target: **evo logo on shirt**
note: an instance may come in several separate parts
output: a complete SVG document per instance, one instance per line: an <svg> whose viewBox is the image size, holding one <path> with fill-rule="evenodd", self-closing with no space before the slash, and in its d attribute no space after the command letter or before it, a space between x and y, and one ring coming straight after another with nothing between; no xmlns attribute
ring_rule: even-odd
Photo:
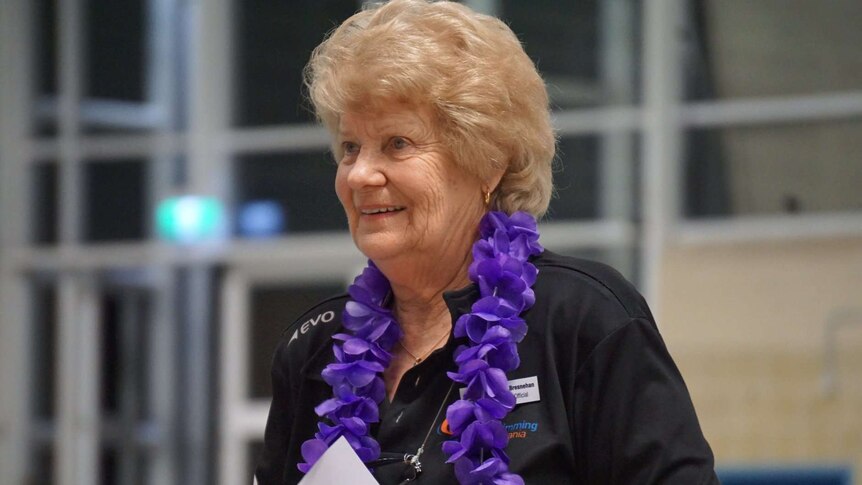
<svg viewBox="0 0 862 485"><path fill-rule="evenodd" d="M296 330L295 330L288 343L288 347L295 340L297 340L301 334L303 335L308 332L309 329L315 326L319 323L328 323L334 320L335 314L334 312L330 310L309 319L302 323L300 327Z"/></svg>

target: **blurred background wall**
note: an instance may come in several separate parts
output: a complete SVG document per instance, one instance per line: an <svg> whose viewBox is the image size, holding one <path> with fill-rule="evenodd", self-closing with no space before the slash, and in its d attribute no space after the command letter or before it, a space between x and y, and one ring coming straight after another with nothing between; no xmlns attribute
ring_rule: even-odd
<svg viewBox="0 0 862 485"><path fill-rule="evenodd" d="M3 484L248 484L268 409L270 357L280 333L306 306L345 287L364 261L351 244L333 189L327 135L315 124L301 93L300 70L325 33L360 7L358 0L3 0L0 5L0 478ZM862 140L862 3L856 0L602 0L564 1L473 0L464 3L504 19L519 36L548 83L560 137L555 198L541 232L548 249L609 262L637 284L655 309L663 335L684 374L725 483L862 483Z"/></svg>

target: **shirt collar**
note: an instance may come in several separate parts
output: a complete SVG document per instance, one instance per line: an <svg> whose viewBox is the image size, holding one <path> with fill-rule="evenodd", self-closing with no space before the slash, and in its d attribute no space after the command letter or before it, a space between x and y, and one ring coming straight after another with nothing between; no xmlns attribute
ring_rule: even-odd
<svg viewBox="0 0 862 485"><path fill-rule="evenodd" d="M479 298L480 294L478 287L475 283L471 284L460 289L446 292L443 293L443 297L452 317L453 324L460 316L470 312L472 308L472 304Z"/></svg>
<svg viewBox="0 0 862 485"><path fill-rule="evenodd" d="M472 305L479 297L480 293L477 285L472 283L464 287L443 293L443 297L452 317L452 322L453 326L459 317L471 311ZM302 374L315 380L323 380L320 374L323 369L332 359L332 352L331 347L334 340L330 338L321 346L314 351L301 370ZM450 345L453 339L450 337Z"/></svg>

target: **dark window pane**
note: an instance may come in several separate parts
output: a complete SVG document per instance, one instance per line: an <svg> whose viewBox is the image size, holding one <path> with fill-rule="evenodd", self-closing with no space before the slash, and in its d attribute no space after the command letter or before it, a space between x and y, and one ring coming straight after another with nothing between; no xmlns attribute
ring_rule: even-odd
<svg viewBox="0 0 862 485"><path fill-rule="evenodd" d="M346 230L346 218L335 194L334 185L336 166L329 154L322 152L306 152L302 153L255 155L241 156L236 160L235 172L238 211L242 210L244 204L254 201L274 201L283 213L283 233L291 233L317 231Z"/></svg>
<svg viewBox="0 0 862 485"><path fill-rule="evenodd" d="M33 230L31 235L33 242L40 244L52 244L58 241L58 208L57 203L58 185L58 167L55 162L36 164L33 169L33 203L31 207L32 226Z"/></svg>
<svg viewBox="0 0 862 485"><path fill-rule="evenodd" d="M325 33L332 29L354 13L358 7L356 0L305 0L288 2L281 0L237 1L234 6L237 15L236 40L236 82L237 90L235 110L235 123L242 126L291 123L310 121L313 117L301 94L301 72L308 59L313 48L322 41Z"/></svg>
<svg viewBox="0 0 862 485"><path fill-rule="evenodd" d="M99 470L100 478L98 483L102 485L143 485L149 483L148 477L151 464L146 450L138 445L127 446L116 438L102 442L101 452L99 458ZM106 432L103 426L103 437Z"/></svg>
<svg viewBox="0 0 862 485"><path fill-rule="evenodd" d="M546 218L549 222L579 219L602 219L631 220L637 217L635 201L639 192L639 136L631 133L615 133L602 136L569 136L559 139L557 150L557 161L554 168L554 183L555 191Z"/></svg>
<svg viewBox="0 0 862 485"><path fill-rule="evenodd" d="M548 221L557 221L565 219L590 219L598 217L598 167L598 153L599 139L593 136L585 137L571 137L561 139L558 145L558 153L559 163L554 172L554 183L556 194L552 199L547 217Z"/></svg>
<svg viewBox="0 0 862 485"><path fill-rule="evenodd" d="M56 48L56 0L33 0L34 18L37 25L36 34L36 50L39 54L36 58L38 78L38 93L44 95L57 93L56 80L56 63L57 59Z"/></svg>
<svg viewBox="0 0 862 485"><path fill-rule="evenodd" d="M721 216L743 214L771 214L862 210L862 140L862 120L790 124L773 126L739 127L690 131L688 135L686 170L686 213L690 216Z"/></svg>
<svg viewBox="0 0 862 485"><path fill-rule="evenodd" d="M54 454L52 448L48 446L39 446L33 450L33 459L30 470L29 476L25 479L24 483L35 485L50 485L56 483L54 480Z"/></svg>
<svg viewBox="0 0 862 485"><path fill-rule="evenodd" d="M728 169L725 162L725 152L723 142L723 133L719 130L708 130L702 129L689 131L685 141L685 148L688 154L684 169L684 183L683 196L685 200L684 214L691 217L717 216L730 214L731 208L730 191Z"/></svg>
<svg viewBox="0 0 862 485"><path fill-rule="evenodd" d="M57 67L58 63L57 42L57 0L33 0L34 38L33 44L34 60L33 69L35 92L33 109L36 134L40 136L56 136L57 132L56 118L38 107L50 100L56 100L57 90Z"/></svg>
<svg viewBox="0 0 862 485"><path fill-rule="evenodd" d="M103 447L101 450L99 463L100 465L100 483L113 485L119 483L118 468L118 464L119 458L116 449L107 447Z"/></svg>
<svg viewBox="0 0 862 485"><path fill-rule="evenodd" d="M52 419L55 414L55 390L56 386L55 371L57 359L55 343L57 336L56 308L57 293L54 285L37 283L32 286L33 331L31 360L33 367L33 411L35 417L47 420Z"/></svg>
<svg viewBox="0 0 862 485"><path fill-rule="evenodd" d="M114 295L103 295L102 300L101 324L102 336L102 373L100 394L101 398L101 408L103 414L115 414L119 407L122 367L126 364L122 358L124 349L122 348L121 333L120 311L118 298Z"/></svg>
<svg viewBox="0 0 862 485"><path fill-rule="evenodd" d="M147 394L148 390L149 367L148 363L150 319L150 296L147 291L139 288L119 287L110 286L101 298L102 338L101 352L102 374L100 395L103 414L114 417L137 419L146 419L149 413ZM129 272L122 276L132 278L139 276L133 272ZM135 426L127 420L120 423L120 426ZM133 429L122 429L125 433L133 434Z"/></svg>
<svg viewBox="0 0 862 485"><path fill-rule="evenodd" d="M135 381L132 385L135 393L134 406L136 419L145 420L152 418L151 399L146 398L150 393L151 371L153 364L151 357L153 321L154 317L153 306L153 294L139 288L135 293L135 300L132 311L136 313L135 327L131 329L131 340L134 344L126 356L127 365L134 366L134 373Z"/></svg>
<svg viewBox="0 0 862 485"><path fill-rule="evenodd" d="M84 239L91 242L124 240L137 240L145 238L148 216L146 197L145 163L141 161L129 160L127 161L95 162L85 164L85 181L87 189L84 196L84 204L87 224L84 230Z"/></svg>
<svg viewBox="0 0 862 485"><path fill-rule="evenodd" d="M86 71L85 96L90 97L134 101L141 101L145 100L144 81L146 5L145 0L92 0L82 3L85 7L86 57L87 64Z"/></svg>
<svg viewBox="0 0 862 485"><path fill-rule="evenodd" d="M57 50L57 0L33 0L34 37L32 45L34 54L33 69L35 92L33 109L36 134L43 136L55 136L57 132L57 126L55 118L40 110L39 105L54 99L57 94L57 67L58 63Z"/></svg>
<svg viewBox="0 0 862 485"><path fill-rule="evenodd" d="M250 347L251 365L249 366L251 387L250 392L252 398L266 398L272 396L270 377L272 356L279 339L288 326L312 306L324 299L344 291L346 286L336 283L318 283L320 284L265 286L253 288L250 295L251 305L251 330ZM320 318L315 324L326 324L327 316Z"/></svg>
<svg viewBox="0 0 862 485"><path fill-rule="evenodd" d="M691 99L781 96L852 90L858 90L862 84L862 61L857 47L862 44L862 31L859 27L859 20L862 16L862 1L816 2L801 0L768 0L764 1L732 0L709 0L704 2L690 2L691 50L687 92ZM704 75L690 75L694 69Z"/></svg>
<svg viewBox="0 0 862 485"><path fill-rule="evenodd" d="M563 109L613 103L630 103L634 101L637 75L639 9L641 2L618 2L613 6L595 0L562 2L555 0L541 0L526 2L519 0L502 0L500 17L509 24L524 46L526 51L537 65L547 84L553 107ZM614 73L615 79L605 82L605 71ZM619 46L604 45L606 39L613 39ZM604 37L602 29L613 29ZM627 73L624 80L620 79L620 73ZM610 83L624 83L621 88Z"/></svg>

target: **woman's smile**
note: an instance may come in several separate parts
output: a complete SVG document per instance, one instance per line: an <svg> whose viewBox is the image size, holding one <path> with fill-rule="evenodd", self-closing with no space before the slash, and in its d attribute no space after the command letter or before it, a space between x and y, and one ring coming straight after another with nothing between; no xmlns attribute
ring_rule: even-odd
<svg viewBox="0 0 862 485"><path fill-rule="evenodd" d="M387 206L373 207L363 207L359 208L360 214L363 216L381 216L394 215L405 210L405 206L392 205Z"/></svg>

